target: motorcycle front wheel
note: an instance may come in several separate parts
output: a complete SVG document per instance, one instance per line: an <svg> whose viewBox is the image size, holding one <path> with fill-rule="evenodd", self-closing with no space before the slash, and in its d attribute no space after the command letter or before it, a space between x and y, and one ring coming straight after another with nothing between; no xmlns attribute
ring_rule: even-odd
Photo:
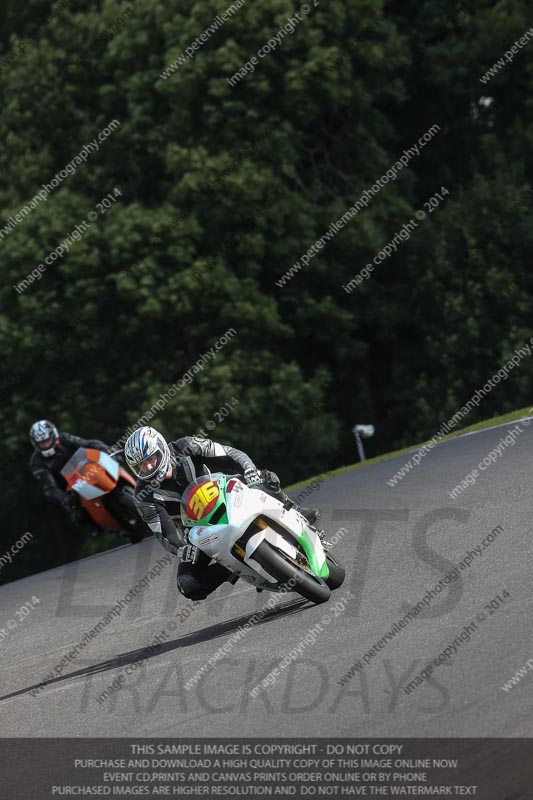
<svg viewBox="0 0 533 800"><path fill-rule="evenodd" d="M326 557L330 575L326 580L327 585L333 590L337 589L344 583L345 577L345 570L329 553Z"/></svg>
<svg viewBox="0 0 533 800"><path fill-rule="evenodd" d="M331 595L331 590L324 580L301 569L282 552L273 547L268 541L264 540L254 552L252 558L258 563L283 586L298 593L303 597L316 604L325 603Z"/></svg>

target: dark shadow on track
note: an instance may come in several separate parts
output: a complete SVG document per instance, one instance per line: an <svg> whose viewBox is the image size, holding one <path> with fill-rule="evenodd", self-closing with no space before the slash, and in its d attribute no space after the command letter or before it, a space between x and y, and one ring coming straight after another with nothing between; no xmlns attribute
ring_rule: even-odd
<svg viewBox="0 0 533 800"><path fill-rule="evenodd" d="M125 666L138 661L155 657L170 651L217 639L230 633L257 617L260 611L251 613L207 627L202 630L185 635L174 640L157 645L151 645L121 654L109 660L79 670L65 675L61 675L0 697L0 701L5 700L28 693L39 694L42 688L60 682L87 675L92 675ZM254 627L294 613L299 610L310 602L302 598L282 604L266 612L255 622ZM149 648L152 652L146 653Z"/></svg>

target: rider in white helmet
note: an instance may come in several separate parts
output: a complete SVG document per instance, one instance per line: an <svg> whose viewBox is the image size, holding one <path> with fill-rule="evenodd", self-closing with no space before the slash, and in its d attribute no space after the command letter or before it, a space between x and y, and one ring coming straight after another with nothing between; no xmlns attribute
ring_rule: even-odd
<svg viewBox="0 0 533 800"><path fill-rule="evenodd" d="M182 528L180 509L181 493L196 475L204 474L206 466L210 472L219 471L232 474L241 474L247 486L256 486L282 502L294 505L282 490L277 475L267 470L259 470L247 454L235 448L195 436L183 437L167 444L163 436L153 428L145 426L131 434L125 444L124 452L127 463L138 479L134 497L139 514L162 544L169 552L180 555L177 576L177 585L180 592L190 599L197 600L203 599L229 578L231 573L219 564L210 564L210 558L195 546L187 544L186 531ZM299 508L300 512L313 524L318 520L319 510Z"/></svg>

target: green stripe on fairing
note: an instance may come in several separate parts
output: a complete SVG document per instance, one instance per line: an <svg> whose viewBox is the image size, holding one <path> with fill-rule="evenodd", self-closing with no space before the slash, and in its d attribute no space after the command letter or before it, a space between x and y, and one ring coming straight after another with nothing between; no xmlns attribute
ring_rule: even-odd
<svg viewBox="0 0 533 800"><path fill-rule="evenodd" d="M325 559L321 567L319 565L314 544L309 534L305 528L302 528L302 531L300 541L307 557L311 568L315 575L327 579L329 576L329 568Z"/></svg>

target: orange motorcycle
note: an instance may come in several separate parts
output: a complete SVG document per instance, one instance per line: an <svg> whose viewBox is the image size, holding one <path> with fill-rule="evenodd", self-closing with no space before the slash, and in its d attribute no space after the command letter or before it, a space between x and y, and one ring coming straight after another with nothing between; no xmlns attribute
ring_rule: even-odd
<svg viewBox="0 0 533 800"><path fill-rule="evenodd" d="M104 528L123 533L132 542L140 541L145 535L150 534L150 530L137 514L133 497L135 482L132 476L109 455L97 449L78 448L60 472L67 482L67 490L76 492L84 509L97 524Z"/></svg>

